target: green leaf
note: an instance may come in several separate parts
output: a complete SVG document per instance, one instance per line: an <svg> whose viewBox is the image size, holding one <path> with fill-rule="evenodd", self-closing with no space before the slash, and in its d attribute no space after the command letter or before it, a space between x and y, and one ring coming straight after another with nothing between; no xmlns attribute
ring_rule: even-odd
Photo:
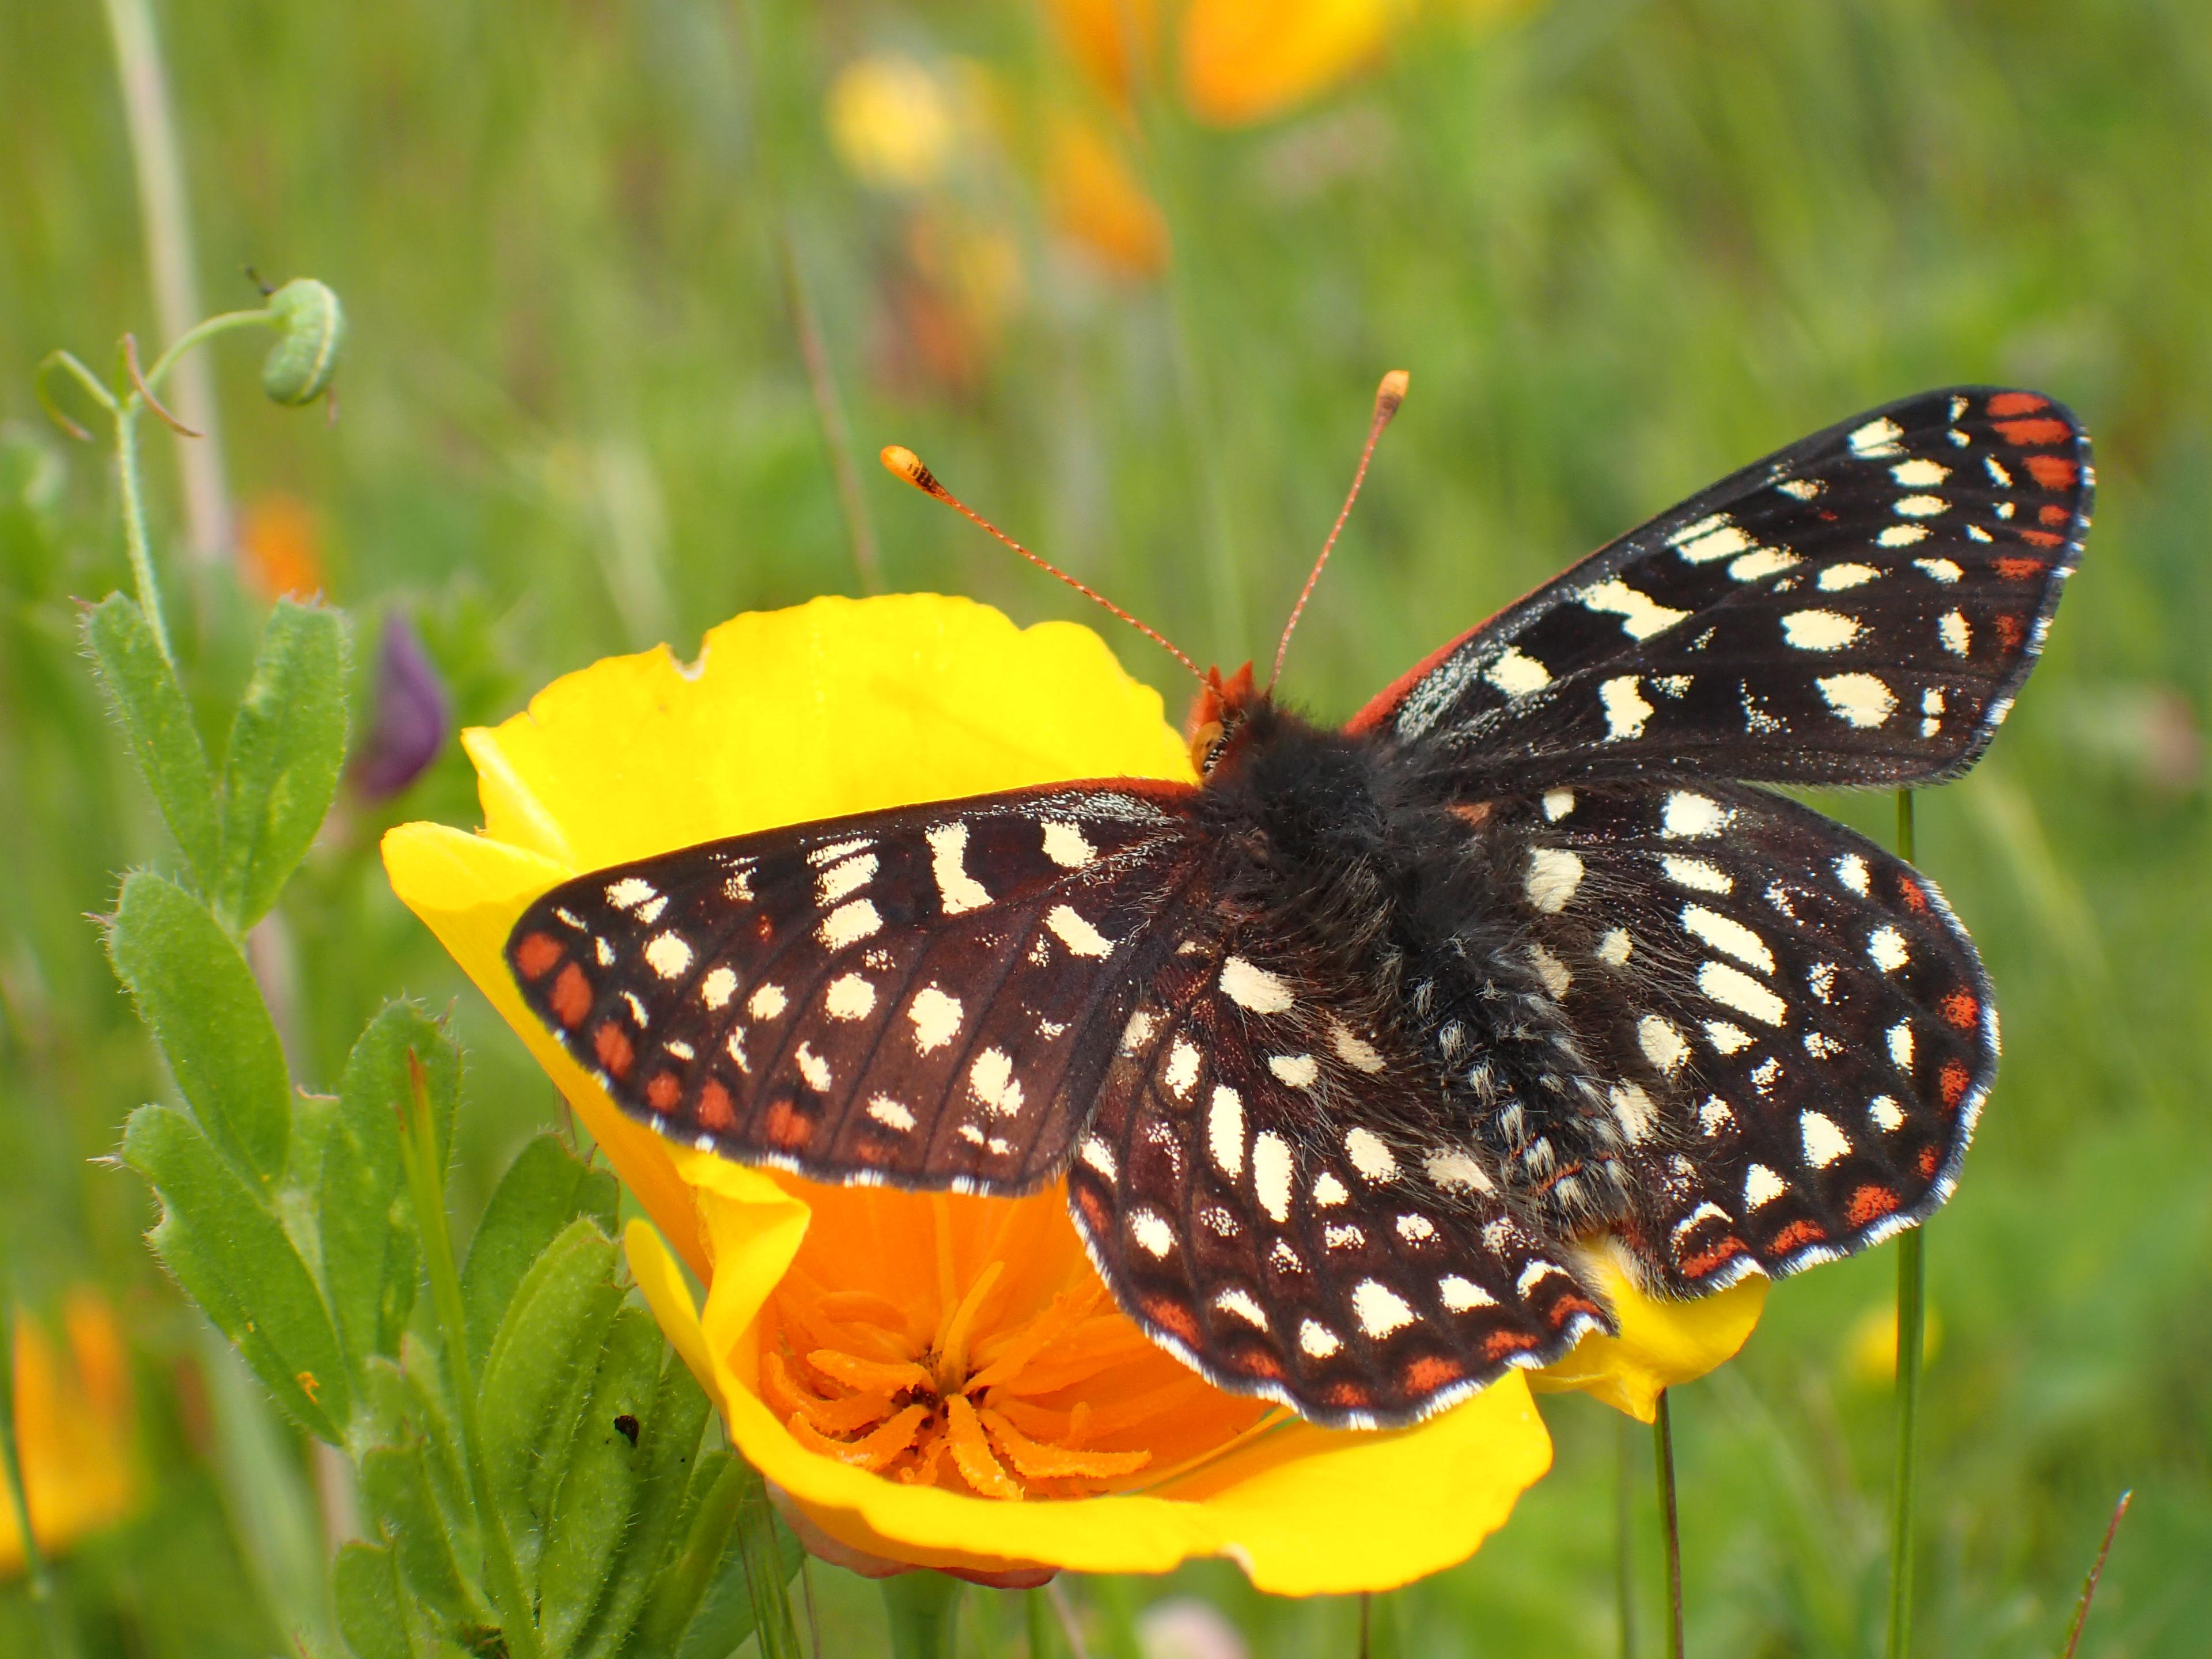
<svg viewBox="0 0 2212 1659"><path fill-rule="evenodd" d="M639 1480L631 1522L621 1542L621 1553L609 1572L610 1587L577 1650L583 1659L607 1659L620 1652L654 1583L683 1536L685 1502L712 1404L679 1357L663 1348L661 1376L650 1407L640 1414Z"/></svg>
<svg viewBox="0 0 2212 1659"><path fill-rule="evenodd" d="M367 1453L358 1464L362 1499L388 1537L408 1589L454 1634L496 1623L480 1592L463 1573L452 1549L444 1516L432 1492L422 1447L414 1445L378 1448Z"/></svg>
<svg viewBox="0 0 2212 1659"><path fill-rule="evenodd" d="M736 1552L735 1529L738 1510L753 1471L727 1452L716 1449L700 1458L693 1483L701 1492L690 1511L679 1549L657 1577L643 1615L623 1651L632 1659L662 1659L684 1638L708 1585L715 1581L726 1553ZM750 1631L750 1596L742 1598Z"/></svg>
<svg viewBox="0 0 2212 1659"><path fill-rule="evenodd" d="M591 1171L558 1136L547 1132L526 1145L495 1188L472 1237L462 1279L463 1304L469 1328L471 1370L480 1374L495 1335L525 1274L562 1229L580 1215L590 1215L611 1237L615 1230L612 1176Z"/></svg>
<svg viewBox="0 0 2212 1659"><path fill-rule="evenodd" d="M319 1222L323 1285L348 1354L358 1370L373 1355L393 1355L416 1291L420 1250L401 1163L398 1113L410 1099L407 1056L413 1052L423 1067L435 1121L442 1121L448 1133L459 1087L459 1051L441 1025L412 1004L393 1002L381 1011L356 1042L346 1065L318 1170L303 1173L314 1196Z"/></svg>
<svg viewBox="0 0 2212 1659"><path fill-rule="evenodd" d="M614 1279L616 1247L589 1218L579 1218L560 1233L525 1276L492 1343L479 1389L478 1412L485 1464L526 1582L533 1574L551 1498L565 1472L575 1422L596 1369L605 1332L623 1295Z"/></svg>
<svg viewBox="0 0 2212 1659"><path fill-rule="evenodd" d="M140 871L125 880L106 940L111 961L165 1054L173 1076L210 1139L245 1172L268 1183L284 1168L289 1127L289 1081L281 1043L243 953L200 901L163 877Z"/></svg>
<svg viewBox="0 0 2212 1659"><path fill-rule="evenodd" d="M82 634L145 781L202 889L213 889L219 868L221 827L214 776L173 666L162 654L144 615L132 598L115 592L85 614Z"/></svg>
<svg viewBox="0 0 2212 1659"><path fill-rule="evenodd" d="M673 1659L725 1659L739 1643L757 1633L763 1659L797 1659L799 1646L787 1596L787 1586L801 1565L803 1549L796 1537L775 1519L761 1479L749 1468L737 1516L721 1559L673 1653ZM937 1575L911 1574L908 1578Z"/></svg>
<svg viewBox="0 0 2212 1659"><path fill-rule="evenodd" d="M152 1182L166 1209L149 1241L185 1288L239 1349L276 1399L310 1432L337 1444L349 1414L348 1376L338 1340L313 1279L283 1229L233 1168L222 1160L191 1119L167 1107L149 1106L134 1112L125 1124L123 1159Z"/></svg>
<svg viewBox="0 0 2212 1659"><path fill-rule="evenodd" d="M556 1497L538 1573L541 1632L551 1659L568 1652L600 1601L630 1525L648 1456L641 1432L643 1418L653 1407L665 1345L651 1316L639 1308L624 1308L614 1317L593 1386L576 1427L567 1471Z"/></svg>
<svg viewBox="0 0 2212 1659"><path fill-rule="evenodd" d="M396 1566L392 1550L355 1541L341 1547L332 1568L332 1592L340 1632L356 1659L411 1659L405 1607L396 1575Z"/></svg>
<svg viewBox="0 0 2212 1659"><path fill-rule="evenodd" d="M348 641L339 612L279 599L264 628L253 671L232 726L225 773L220 875L215 888L216 908L231 927L242 932L265 913L312 842L330 807L344 760L347 736Z"/></svg>

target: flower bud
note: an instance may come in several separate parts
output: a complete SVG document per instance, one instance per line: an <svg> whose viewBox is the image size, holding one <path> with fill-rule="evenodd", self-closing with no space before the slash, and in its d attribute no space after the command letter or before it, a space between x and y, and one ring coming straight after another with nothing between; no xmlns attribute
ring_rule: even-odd
<svg viewBox="0 0 2212 1659"><path fill-rule="evenodd" d="M352 767L355 784L363 797L374 802L388 799L405 789L438 757L450 732L451 710L449 696L406 612L396 609L386 617L380 641L373 720L368 735Z"/></svg>
<svg viewBox="0 0 2212 1659"><path fill-rule="evenodd" d="M337 364L345 331L343 312L333 290L317 280L304 278L289 282L270 296L267 307L282 337L265 361L262 375L264 392L272 400L291 407L306 404L326 392Z"/></svg>

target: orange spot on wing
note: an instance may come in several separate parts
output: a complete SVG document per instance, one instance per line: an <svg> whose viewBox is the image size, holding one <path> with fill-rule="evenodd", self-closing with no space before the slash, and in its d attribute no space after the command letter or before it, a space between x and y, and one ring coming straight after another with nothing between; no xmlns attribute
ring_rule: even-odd
<svg viewBox="0 0 2212 1659"><path fill-rule="evenodd" d="M1201 1341L1201 1335L1196 1318L1188 1304L1178 1298L1164 1295L1152 1295L1139 1298L1139 1305L1146 1316L1157 1325L1187 1344L1195 1346Z"/></svg>
<svg viewBox="0 0 2212 1659"><path fill-rule="evenodd" d="M1680 1270L1686 1277L1695 1279L1705 1277L1727 1261L1744 1253L1745 1247L1741 1241L1732 1237L1727 1237L1680 1262Z"/></svg>
<svg viewBox="0 0 2212 1659"><path fill-rule="evenodd" d="M574 1030L589 1013L592 1001L592 993L589 981L580 966L572 961L556 979L549 1000L552 1010L563 1026Z"/></svg>
<svg viewBox="0 0 2212 1659"><path fill-rule="evenodd" d="M1993 561L1992 568L2002 580L2013 581L2027 580L2041 575L2047 568L2046 562L2036 558L2014 556L1999 557Z"/></svg>
<svg viewBox="0 0 2212 1659"><path fill-rule="evenodd" d="M2079 463L2071 458L2040 454L2027 458L2027 469L2038 483L2046 489L2057 489L2069 488L2075 484L2079 477Z"/></svg>
<svg viewBox="0 0 2212 1659"><path fill-rule="evenodd" d="M1966 1095L1970 1085L1971 1076L1967 1067L1960 1060L1954 1059L1945 1062L1939 1073L1939 1085L1942 1099L1946 1109L1955 1109Z"/></svg>
<svg viewBox="0 0 2212 1659"><path fill-rule="evenodd" d="M1465 1376L1464 1368L1455 1359L1440 1356L1424 1356L1414 1360L1406 1367L1402 1374L1403 1383L1408 1392L1424 1395L1433 1393Z"/></svg>
<svg viewBox="0 0 2212 1659"><path fill-rule="evenodd" d="M2032 545L2045 548L2056 547L2063 544L2063 537L2051 531L2022 528L2016 532L2020 538Z"/></svg>
<svg viewBox="0 0 2212 1659"><path fill-rule="evenodd" d="M1994 618L1994 624L2004 647L2008 651L2018 649L2024 638L2025 629L2020 619L2013 616L2002 614Z"/></svg>
<svg viewBox="0 0 2212 1659"><path fill-rule="evenodd" d="M655 1111L665 1113L674 1107L681 1095L681 1085L674 1073L664 1071L655 1073L649 1080L645 1090L647 1104Z"/></svg>
<svg viewBox="0 0 2212 1659"><path fill-rule="evenodd" d="M1601 1310L1587 1299L1572 1294L1560 1296L1547 1314L1547 1322L1557 1331L1575 1315L1581 1314L1601 1316Z"/></svg>
<svg viewBox="0 0 2212 1659"><path fill-rule="evenodd" d="M1940 1155L1937 1148L1931 1145L1923 1148L1916 1160L1916 1166L1923 1179L1932 1179L1940 1163Z"/></svg>
<svg viewBox="0 0 2212 1659"><path fill-rule="evenodd" d="M2045 526L2061 526L2069 522L2072 514L2067 507L2055 504L2048 504L2040 508L2038 517Z"/></svg>
<svg viewBox="0 0 2212 1659"><path fill-rule="evenodd" d="M1899 876L1898 884L1900 899L1907 909L1920 914L1927 914L1930 908L1924 888L1917 881L1908 876Z"/></svg>
<svg viewBox="0 0 2212 1659"><path fill-rule="evenodd" d="M1495 802L1485 801L1470 805L1455 805L1446 809L1450 815L1471 828L1478 828L1486 823L1495 810Z"/></svg>
<svg viewBox="0 0 2212 1659"><path fill-rule="evenodd" d="M2072 436L2071 429L2066 422L2055 418L2045 417L1998 422L1996 428L2008 442L2017 447L2058 443Z"/></svg>
<svg viewBox="0 0 2212 1659"><path fill-rule="evenodd" d="M594 1050L603 1067L618 1081L626 1078L634 1060L635 1052L630 1038L619 1024L611 1018L601 1021L594 1033Z"/></svg>
<svg viewBox="0 0 2212 1659"><path fill-rule="evenodd" d="M811 1139L812 1126L806 1115L799 1110L792 1097L784 1095L777 1097L769 1105L764 1126L765 1133L771 1143L781 1149L791 1150L804 1145Z"/></svg>
<svg viewBox="0 0 2212 1659"><path fill-rule="evenodd" d="M1986 406L1988 414L1993 418L2012 417L2033 413L2049 406L2049 400L2038 394L2024 392L2006 392L1991 396Z"/></svg>
<svg viewBox="0 0 2212 1659"><path fill-rule="evenodd" d="M1971 993L1960 990L1953 992L1942 999L1940 1005L1941 1012L1948 1022L1962 1030L1970 1030L1977 1024L1979 1013L1978 1000Z"/></svg>
<svg viewBox="0 0 2212 1659"><path fill-rule="evenodd" d="M1538 1346L1539 1339L1533 1334L1516 1330L1500 1328L1490 1333L1482 1344L1485 1360L1494 1364L1513 1353L1522 1352Z"/></svg>
<svg viewBox="0 0 2212 1659"><path fill-rule="evenodd" d="M1774 1237L1772 1247L1778 1252L1791 1251L1807 1244L1820 1242L1827 1238L1825 1230L1811 1219L1799 1219L1786 1225Z"/></svg>
<svg viewBox="0 0 2212 1659"><path fill-rule="evenodd" d="M1235 1369L1246 1375L1272 1381L1280 1381L1285 1374L1282 1367L1273 1357L1262 1349L1249 1349L1237 1356L1234 1361Z"/></svg>
<svg viewBox="0 0 2212 1659"><path fill-rule="evenodd" d="M1853 1227L1861 1227L1882 1216L1894 1212L1899 1206L1899 1200L1895 1194L1881 1186L1869 1184L1856 1188L1848 1201L1845 1218Z"/></svg>
<svg viewBox="0 0 2212 1659"><path fill-rule="evenodd" d="M1071 1182L1071 1190L1082 1211L1088 1231L1095 1237L1110 1237L1112 1227L1111 1212L1104 1199L1085 1182Z"/></svg>
<svg viewBox="0 0 2212 1659"><path fill-rule="evenodd" d="M1327 1403L1343 1409L1362 1409L1372 1404L1372 1395L1363 1384L1341 1381L1325 1390L1324 1398Z"/></svg>
<svg viewBox="0 0 2212 1659"><path fill-rule="evenodd" d="M732 1098L726 1087L718 1080L709 1079L700 1090L695 1109L697 1121L703 1128L718 1133L726 1132L735 1126L736 1115Z"/></svg>
<svg viewBox="0 0 2212 1659"><path fill-rule="evenodd" d="M525 980L533 981L540 979L564 957L565 949L556 939L543 932L533 932L522 939L515 947L514 960L517 970Z"/></svg>

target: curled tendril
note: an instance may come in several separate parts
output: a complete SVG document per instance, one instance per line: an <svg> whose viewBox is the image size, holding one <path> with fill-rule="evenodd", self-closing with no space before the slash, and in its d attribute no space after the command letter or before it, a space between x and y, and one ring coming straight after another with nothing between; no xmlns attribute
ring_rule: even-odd
<svg viewBox="0 0 2212 1659"><path fill-rule="evenodd" d="M306 404L329 390L343 343L345 325L343 309L334 292L324 283L308 277L288 283L270 296L267 314L281 337L265 361L261 376L264 391L273 401L290 407Z"/></svg>

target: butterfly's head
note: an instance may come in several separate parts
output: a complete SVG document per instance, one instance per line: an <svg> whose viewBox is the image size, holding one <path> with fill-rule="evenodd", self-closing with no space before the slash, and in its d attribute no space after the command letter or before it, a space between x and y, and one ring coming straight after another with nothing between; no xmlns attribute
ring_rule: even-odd
<svg viewBox="0 0 2212 1659"><path fill-rule="evenodd" d="M1210 774L1232 744L1254 708L1267 694L1256 687L1252 664L1249 661L1225 680L1218 666L1207 669L1187 718L1185 729L1193 764L1202 775Z"/></svg>

